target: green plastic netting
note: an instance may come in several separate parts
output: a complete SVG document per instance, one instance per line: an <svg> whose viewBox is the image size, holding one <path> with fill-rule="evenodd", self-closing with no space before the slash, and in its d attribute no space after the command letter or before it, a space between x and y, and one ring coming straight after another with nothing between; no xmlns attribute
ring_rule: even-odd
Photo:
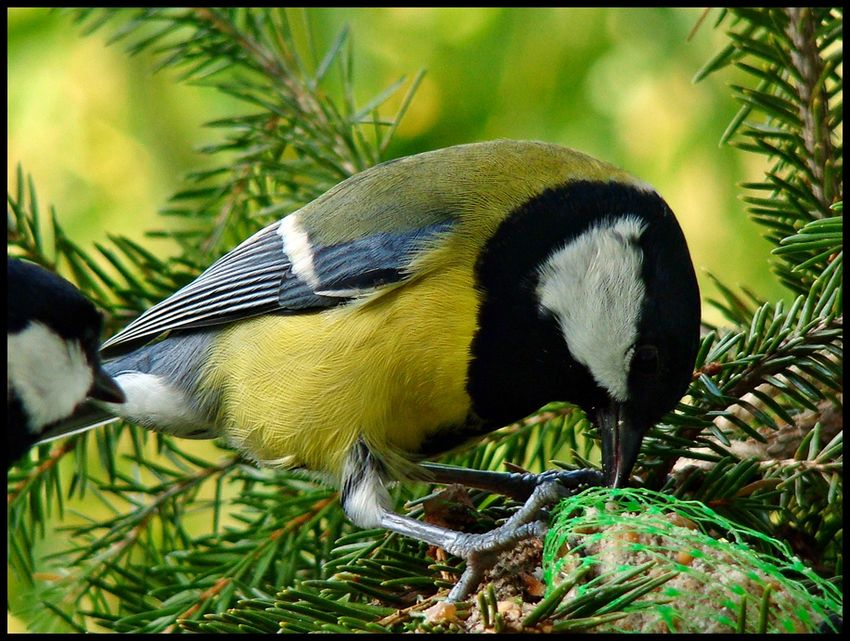
<svg viewBox="0 0 850 641"><path fill-rule="evenodd" d="M557 591L563 595L551 616L557 630L582 630L621 632L809 632L833 628L830 616L841 613L842 593L836 586L818 576L793 555L784 543L729 521L701 503L682 500L647 490L591 488L560 503L545 542L543 564L548 596Z"/></svg>

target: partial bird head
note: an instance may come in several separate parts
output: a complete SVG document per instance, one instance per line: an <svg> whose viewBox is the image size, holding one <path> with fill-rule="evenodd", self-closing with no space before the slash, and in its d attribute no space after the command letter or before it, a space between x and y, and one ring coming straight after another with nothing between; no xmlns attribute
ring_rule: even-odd
<svg viewBox="0 0 850 641"><path fill-rule="evenodd" d="M667 204L654 190L635 181L579 181L548 190L525 203L520 210L505 220L478 266L478 277L486 294L474 349L478 362L473 364L473 398L477 398L480 410L505 417L522 413L514 403L526 403L523 409L554 400L565 400L581 407L601 432L603 473L609 485L621 486L628 481L645 433L673 408L685 393L690 383L699 340L700 300L696 277L683 233ZM513 368L513 374L501 376L511 381L510 387L500 386L483 368ZM490 352L506 353L492 346L513 344L504 366L487 357ZM507 263L512 264L519 279L495 283ZM477 385L484 380L491 389L486 392ZM507 309L515 310L508 321L503 317Z"/></svg>
<svg viewBox="0 0 850 641"><path fill-rule="evenodd" d="M563 245L554 249L540 267L537 291L541 312L553 315L572 358L578 363L585 391L575 399L595 422L601 434L603 469L607 482L616 487L625 484L636 461L644 433L677 404L691 380L699 333L699 297L696 279L681 230L664 201L653 192L625 187L631 206L612 206L610 215L602 215Z"/></svg>
<svg viewBox="0 0 850 641"><path fill-rule="evenodd" d="M123 399L123 393L112 378L102 369L98 352L102 318L96 307L68 281L38 265L8 257L7 277L8 293L7 320L7 387L11 405L19 406L27 429L35 435L47 425L71 415L75 408L88 397L112 401Z"/></svg>

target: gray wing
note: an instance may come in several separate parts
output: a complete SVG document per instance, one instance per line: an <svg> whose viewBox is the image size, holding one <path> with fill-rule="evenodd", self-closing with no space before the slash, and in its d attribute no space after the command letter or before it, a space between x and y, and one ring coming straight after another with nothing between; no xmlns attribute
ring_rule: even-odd
<svg viewBox="0 0 850 641"><path fill-rule="evenodd" d="M267 313L301 313L336 306L386 285L400 282L409 276L408 266L427 239L450 228L451 222L443 222L396 234L380 233L329 246L311 244L309 235L298 227L294 214L261 230L213 264L196 279L169 297L146 311L121 331L103 344L102 350L107 357L125 352L166 332L212 326Z"/></svg>

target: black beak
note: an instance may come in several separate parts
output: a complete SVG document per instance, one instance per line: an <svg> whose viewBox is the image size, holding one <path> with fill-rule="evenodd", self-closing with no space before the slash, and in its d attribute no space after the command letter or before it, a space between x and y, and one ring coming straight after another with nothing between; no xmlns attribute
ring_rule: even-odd
<svg viewBox="0 0 850 641"><path fill-rule="evenodd" d="M601 433L603 474L607 484L613 487L623 487L627 484L638 455L643 436L642 431L631 425L630 421L621 417L622 412L620 403L612 400L609 406L598 409L596 413L597 426Z"/></svg>
<svg viewBox="0 0 850 641"><path fill-rule="evenodd" d="M94 381L88 395L94 399L114 403L122 403L126 401L125 394L114 379L104 370L98 365L95 370L95 374Z"/></svg>

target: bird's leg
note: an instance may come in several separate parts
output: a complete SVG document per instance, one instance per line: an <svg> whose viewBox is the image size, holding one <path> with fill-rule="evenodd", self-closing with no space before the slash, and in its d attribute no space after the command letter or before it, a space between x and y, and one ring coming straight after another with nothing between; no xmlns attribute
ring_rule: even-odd
<svg viewBox="0 0 850 641"><path fill-rule="evenodd" d="M547 508L583 484L598 484L601 480L601 474L587 470L546 473L538 475L486 472L441 466L428 466L435 479L443 483L459 482L517 497L526 502L502 525L482 534L465 533L423 522L394 513L389 507L389 496L385 487L386 470L379 458L372 453L361 439L350 451L344 471L341 487L341 503L346 513L353 522L362 527L380 527L439 547L466 560L467 566L461 578L448 595L448 601L459 601L465 599L481 581L485 571L494 565L500 552L517 544L520 540L533 536L542 536L549 526L543 516Z"/></svg>
<svg viewBox="0 0 850 641"><path fill-rule="evenodd" d="M428 472L428 480L441 484L457 483L466 486L489 491L521 501L526 501L538 486L556 481L566 489L578 490L583 486L593 486L603 484L602 472L586 469L572 471L564 470L551 470L538 474L527 472L506 472L479 470L433 463L424 463L419 465Z"/></svg>
<svg viewBox="0 0 850 641"><path fill-rule="evenodd" d="M488 532L481 534L464 533L426 523L385 510L381 515L380 525L387 529L445 549L449 553L466 560L467 566L462 576L447 597L447 601L461 601L468 597L481 581L486 570L494 565L500 552L516 545L520 541L531 536L542 537L548 529L548 524L539 518L541 511L566 493L557 482L548 482L537 485L523 506L502 525Z"/></svg>

